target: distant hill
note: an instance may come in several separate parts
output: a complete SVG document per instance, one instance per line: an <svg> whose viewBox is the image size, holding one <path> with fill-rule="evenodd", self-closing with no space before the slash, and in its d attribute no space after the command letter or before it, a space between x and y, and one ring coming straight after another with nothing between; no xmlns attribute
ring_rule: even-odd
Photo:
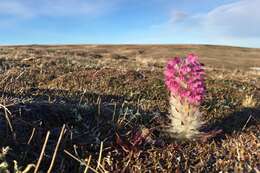
<svg viewBox="0 0 260 173"><path fill-rule="evenodd" d="M218 68L247 69L251 67L260 67L260 48L247 48L228 46L206 45L27 45L23 45L19 46L0 46L0 51L7 49L26 50L30 49L45 50L59 50L63 52L70 52L72 55L74 51L76 55L82 55L83 58L87 52L88 55L90 53L100 55L104 57L108 57L113 54L118 54L116 55L127 57L128 60L147 61L156 62L160 63L164 62L169 58L175 56L184 56L189 53L194 53L198 55L203 63L207 66L217 67Z"/></svg>

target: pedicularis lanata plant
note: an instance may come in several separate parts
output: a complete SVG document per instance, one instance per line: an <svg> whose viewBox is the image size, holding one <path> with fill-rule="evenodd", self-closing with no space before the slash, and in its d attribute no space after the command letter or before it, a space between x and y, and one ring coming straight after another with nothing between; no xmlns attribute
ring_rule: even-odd
<svg viewBox="0 0 260 173"><path fill-rule="evenodd" d="M165 83L167 87L170 92L170 99L169 97L170 105L170 117L171 121L170 128L167 130L176 137L180 138L189 139L197 138L200 134L199 128L200 129L203 123L201 119L200 105L204 98L205 93L204 72L202 68L202 64L199 64L198 57L193 54L189 54L186 58L175 57L175 58L168 61L165 71Z"/></svg>

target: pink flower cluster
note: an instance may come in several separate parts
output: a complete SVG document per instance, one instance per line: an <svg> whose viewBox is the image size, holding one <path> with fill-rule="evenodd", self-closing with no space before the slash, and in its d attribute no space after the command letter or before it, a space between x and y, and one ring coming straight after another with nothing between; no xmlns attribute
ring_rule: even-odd
<svg viewBox="0 0 260 173"><path fill-rule="evenodd" d="M165 83L167 87L170 91L173 96L178 97L182 100L180 101L186 101L193 105L199 105L203 100L205 92L204 74L205 74L201 64L199 63L198 58L198 57L193 54L189 54L186 58L183 59L179 57L176 57L170 60L167 64L165 71Z"/></svg>

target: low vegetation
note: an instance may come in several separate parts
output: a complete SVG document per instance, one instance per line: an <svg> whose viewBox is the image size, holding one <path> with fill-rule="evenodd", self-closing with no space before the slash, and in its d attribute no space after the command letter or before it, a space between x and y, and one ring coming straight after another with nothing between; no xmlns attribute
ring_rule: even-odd
<svg viewBox="0 0 260 173"><path fill-rule="evenodd" d="M0 90L1 94L0 115L0 172L14 172L18 173L35 172L197 172L260 172L259 154L260 140L260 82L260 75L249 70L249 66L260 65L259 57L254 56L258 50L231 48L245 55L248 63L239 63L240 69L230 68L231 64L222 62L224 69L220 65L222 60L207 56L212 49L230 49L226 47L203 46L179 47L184 53L189 50L202 54L201 59L206 65L206 83L207 93L200 110L204 124L200 130L210 135L202 140L181 140L169 135L165 130L170 121L168 116L169 108L169 94L164 84L164 77L163 73L166 60L164 56L156 60L144 60L149 56L148 52L156 47L134 46L116 47L104 46L79 46L47 47L34 46L30 47L0 47ZM176 55L173 50L161 55L171 54ZM213 131L221 132L214 135L209 133ZM232 61L236 57L232 55Z"/></svg>

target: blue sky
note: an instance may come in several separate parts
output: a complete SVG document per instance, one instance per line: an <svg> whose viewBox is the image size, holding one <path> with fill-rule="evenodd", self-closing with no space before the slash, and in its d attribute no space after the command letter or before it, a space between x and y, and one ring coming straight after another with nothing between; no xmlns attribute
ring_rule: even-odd
<svg viewBox="0 0 260 173"><path fill-rule="evenodd" d="M65 43L77 44L140 44L218 44L251 47L260 47L260 0L142 0L41 0L0 0L0 44L67 44Z"/></svg>

